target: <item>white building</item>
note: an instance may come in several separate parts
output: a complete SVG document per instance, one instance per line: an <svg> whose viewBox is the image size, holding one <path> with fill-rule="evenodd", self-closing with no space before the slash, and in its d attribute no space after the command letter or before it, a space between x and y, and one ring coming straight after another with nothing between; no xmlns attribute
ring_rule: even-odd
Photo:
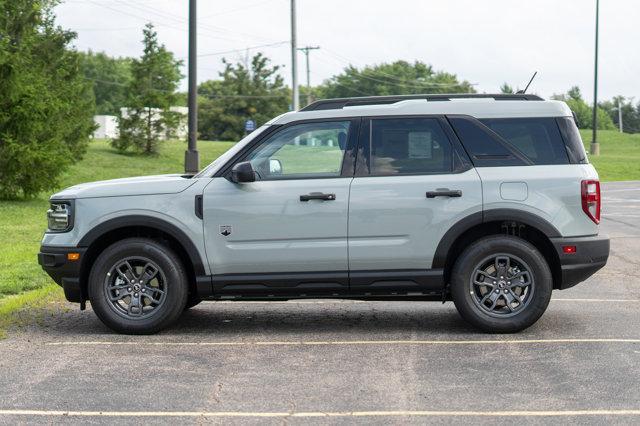
<svg viewBox="0 0 640 426"><path fill-rule="evenodd" d="M175 138L180 139L185 139L188 134L188 107L173 106L169 108L171 112L179 113L181 115L180 122L175 130ZM155 108L151 108L151 120L156 120L160 118L161 109ZM129 108L122 107L120 111L121 111L121 116L125 118L129 116Z"/></svg>
<svg viewBox="0 0 640 426"><path fill-rule="evenodd" d="M98 127L93 134L93 139L110 139L117 138L119 134L118 129L117 117L109 115L95 115L93 118L95 123Z"/></svg>

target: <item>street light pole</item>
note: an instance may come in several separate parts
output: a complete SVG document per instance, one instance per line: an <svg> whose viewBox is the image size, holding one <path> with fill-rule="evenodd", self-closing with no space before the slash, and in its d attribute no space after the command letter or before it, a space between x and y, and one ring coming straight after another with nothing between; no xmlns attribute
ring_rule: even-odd
<svg viewBox="0 0 640 426"><path fill-rule="evenodd" d="M595 38L595 53L594 76L594 102L593 106L592 135L592 140L590 148L590 153L593 155L599 155L600 149L599 144L597 141L597 115L598 103L597 99L598 93L598 58L599 24L599 0L596 0L596 15Z"/></svg>
<svg viewBox="0 0 640 426"><path fill-rule="evenodd" d="M189 47L188 70L188 148L185 154L185 173L197 173L199 170L199 153L197 150L197 12L196 7L197 0L189 0Z"/></svg>
<svg viewBox="0 0 640 426"><path fill-rule="evenodd" d="M292 110L296 112L299 108L299 89L298 85L297 62L297 39L296 16L296 0L291 0L291 43L292 65Z"/></svg>
<svg viewBox="0 0 640 426"><path fill-rule="evenodd" d="M301 48L297 49L301 51L306 55L306 75L307 97L307 105L311 103L310 76L310 65L309 54L310 50L316 50L321 48L318 46L307 46L303 48Z"/></svg>

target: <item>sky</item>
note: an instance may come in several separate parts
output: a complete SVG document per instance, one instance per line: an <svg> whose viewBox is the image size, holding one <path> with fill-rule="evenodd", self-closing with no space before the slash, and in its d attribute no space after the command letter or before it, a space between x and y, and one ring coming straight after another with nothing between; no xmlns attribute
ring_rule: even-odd
<svg viewBox="0 0 640 426"><path fill-rule="evenodd" d="M496 93L503 82L523 89L534 71L539 72L529 91L546 97L563 92L578 84L588 102L593 100L595 0L345 0L297 0L298 47L321 46L310 53L311 84L316 85L336 74L350 64L357 66L400 60L421 61L473 83L477 92ZM198 81L217 78L223 56L232 61L244 61L248 55L261 51L279 65L288 84L291 80L290 19L290 0L199 0ZM59 24L78 33L75 45L80 50L102 51L114 56L141 56L142 27L149 21L156 25L160 41L178 57L187 59L188 0L67 0L56 9ZM600 36L599 101L621 95L640 101L640 0L602 0L600 6ZM306 84L305 54L298 52L300 84Z"/></svg>

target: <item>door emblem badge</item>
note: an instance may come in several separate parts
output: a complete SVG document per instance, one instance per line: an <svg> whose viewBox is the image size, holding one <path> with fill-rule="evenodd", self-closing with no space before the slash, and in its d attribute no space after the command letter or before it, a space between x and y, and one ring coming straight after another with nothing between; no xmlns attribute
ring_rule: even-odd
<svg viewBox="0 0 640 426"><path fill-rule="evenodd" d="M232 226L230 225L220 225L219 227L219 231L221 235L225 236L225 237L230 235L232 232Z"/></svg>

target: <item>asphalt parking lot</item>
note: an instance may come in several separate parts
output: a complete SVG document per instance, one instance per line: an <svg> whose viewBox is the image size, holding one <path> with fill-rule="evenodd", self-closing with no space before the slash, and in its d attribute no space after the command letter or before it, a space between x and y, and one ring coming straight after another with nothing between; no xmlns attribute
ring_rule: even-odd
<svg viewBox="0 0 640 426"><path fill-rule="evenodd" d="M0 423L135 423L151 421L163 423L375 423L385 424L473 422L478 423L640 423L640 182L603 184L604 200L602 232L610 235L612 244L609 265L583 284L563 292L556 291L548 311L536 325L517 335L490 335L476 333L459 318L452 303L404 302L367 302L320 300L262 303L205 303L186 313L178 325L156 336L139 337L115 335L105 328L89 310L81 312L74 306L51 310L35 324L13 332L8 339L0 342Z"/></svg>

